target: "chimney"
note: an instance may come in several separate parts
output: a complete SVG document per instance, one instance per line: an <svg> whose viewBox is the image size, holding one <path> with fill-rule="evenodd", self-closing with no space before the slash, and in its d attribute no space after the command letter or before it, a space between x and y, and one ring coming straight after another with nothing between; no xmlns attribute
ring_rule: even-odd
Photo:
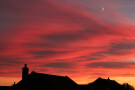
<svg viewBox="0 0 135 90"><path fill-rule="evenodd" d="M29 67L28 69L27 65L26 63L22 69L22 80L26 78L27 78L27 77L29 73Z"/></svg>

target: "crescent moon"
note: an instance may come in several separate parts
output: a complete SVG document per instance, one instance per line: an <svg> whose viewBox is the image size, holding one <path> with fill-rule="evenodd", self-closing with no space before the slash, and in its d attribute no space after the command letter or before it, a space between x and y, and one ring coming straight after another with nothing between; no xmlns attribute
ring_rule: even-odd
<svg viewBox="0 0 135 90"><path fill-rule="evenodd" d="M104 11L104 7L103 6L102 11Z"/></svg>

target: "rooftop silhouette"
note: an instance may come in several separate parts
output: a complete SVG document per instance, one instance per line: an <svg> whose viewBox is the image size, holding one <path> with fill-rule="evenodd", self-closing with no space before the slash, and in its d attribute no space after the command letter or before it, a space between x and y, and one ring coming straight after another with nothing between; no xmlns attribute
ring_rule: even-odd
<svg viewBox="0 0 135 90"><path fill-rule="evenodd" d="M28 78L23 79L14 86L14 87L18 89L22 89L22 88L26 90L29 90L27 89L31 90L36 89L41 90L39 89L50 90L54 89L57 90L70 90L68 89L73 90L78 87L77 83L76 83L68 77L66 76L61 76L51 75L47 74L37 73L33 71L33 72L30 73L27 77Z"/></svg>
<svg viewBox="0 0 135 90"><path fill-rule="evenodd" d="M29 67L28 69L27 65L26 63L22 69L22 80L17 83L16 85L15 82L13 86L6 87L2 87L1 85L0 90L134 90L134 88L127 83L126 83L122 85L118 83L114 80L110 80L109 76L108 79L104 79L100 77L93 82L85 85L79 85L67 76L49 75L51 74L36 73L38 72L32 71L29 75Z"/></svg>

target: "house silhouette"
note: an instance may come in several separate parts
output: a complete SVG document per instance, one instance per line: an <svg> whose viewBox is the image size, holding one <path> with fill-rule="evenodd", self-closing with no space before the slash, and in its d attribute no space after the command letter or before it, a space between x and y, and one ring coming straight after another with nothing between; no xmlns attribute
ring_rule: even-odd
<svg viewBox="0 0 135 90"><path fill-rule="evenodd" d="M0 86L0 90L134 90L134 88L130 85L127 83L122 85L118 83L114 80L110 80L109 76L108 79L103 79L100 77L93 82L88 84L80 85L79 85L68 77L69 76L62 76L54 75L39 73L32 71L29 75L29 67L28 69L27 65L26 63L22 69L22 79L23 80L19 81L16 85L15 82L13 86Z"/></svg>
<svg viewBox="0 0 135 90"><path fill-rule="evenodd" d="M124 87L120 84L118 83L114 80L110 80L108 76L108 79L104 79L100 77L93 82L94 83L89 84L89 87L93 90L124 90Z"/></svg>
<svg viewBox="0 0 135 90"><path fill-rule="evenodd" d="M60 76L47 74L39 73L32 71L29 75L29 70L27 66L27 65L26 63L23 69L22 67L22 80L13 86L14 89L17 90L37 90L35 89L40 90L44 90L42 89L47 90L77 90L78 86L78 84L76 83L67 76Z"/></svg>

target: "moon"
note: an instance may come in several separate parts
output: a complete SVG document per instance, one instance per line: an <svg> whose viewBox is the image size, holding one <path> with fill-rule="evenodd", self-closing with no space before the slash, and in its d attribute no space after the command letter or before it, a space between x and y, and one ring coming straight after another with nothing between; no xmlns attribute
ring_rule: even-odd
<svg viewBox="0 0 135 90"><path fill-rule="evenodd" d="M105 8L103 6L102 10L103 12Z"/></svg>

